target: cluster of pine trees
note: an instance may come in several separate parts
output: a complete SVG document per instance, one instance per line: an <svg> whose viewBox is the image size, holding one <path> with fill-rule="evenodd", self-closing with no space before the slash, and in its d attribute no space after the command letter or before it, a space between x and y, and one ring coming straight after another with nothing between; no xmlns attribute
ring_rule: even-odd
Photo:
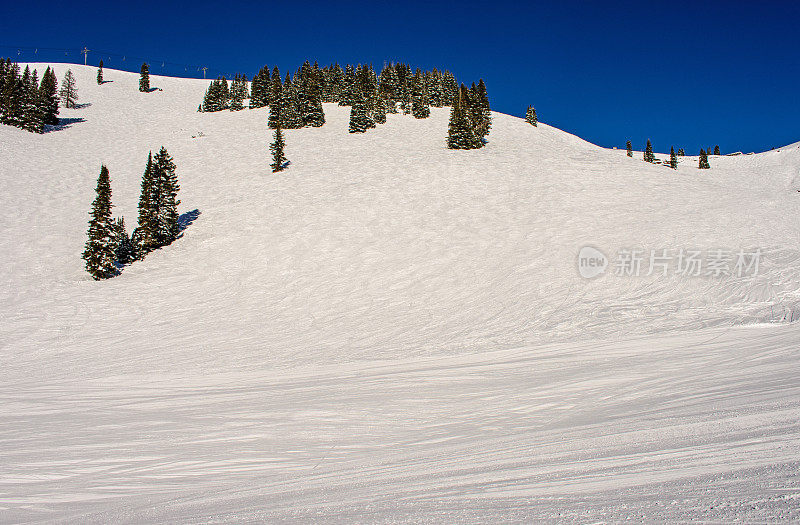
<svg viewBox="0 0 800 525"><path fill-rule="evenodd" d="M202 112L213 112L225 110L236 111L244 109L244 100L250 97L250 92L246 75L237 75L230 84L225 77L221 77L211 82L211 83L205 94L203 101L198 110Z"/></svg>
<svg viewBox="0 0 800 525"><path fill-rule="evenodd" d="M21 74L19 65L8 59L0 59L0 123L13 126L36 133L43 133L45 124L58 125L59 102L58 83L54 72L48 66L40 82L37 70L30 71L29 65ZM77 92L72 74L69 70L63 84L61 96L67 107L74 107L74 102L77 98Z"/></svg>
<svg viewBox="0 0 800 525"><path fill-rule="evenodd" d="M670 149L670 159L668 164L670 168L677 169L678 165L678 157L686 156L683 148L679 148L676 154L674 146ZM651 141L648 138L643 157L645 162L655 163L656 159L652 147ZM709 169L708 154L706 150L701 149L700 152L698 169ZM626 143L627 157L633 157L633 153L631 141L629 139ZM716 146L714 154L719 155L719 146Z"/></svg>
<svg viewBox="0 0 800 525"><path fill-rule="evenodd" d="M163 146L154 158L150 152L142 180L138 214L138 225L129 237L125 227L124 218L112 219L112 207L110 177L106 166L102 166L96 189L96 197L92 205L87 240L83 254L86 270L97 280L113 277L119 273L119 266L141 259L149 252L172 243L179 236L178 192L179 188L174 161Z"/></svg>
<svg viewBox="0 0 800 525"><path fill-rule="evenodd" d="M239 109L237 98L249 98L250 109L270 107L269 128L294 129L307 126L318 127L326 121L321 103L334 103L351 107L351 133L363 132L385 121L387 113L411 114L417 118L427 118L430 114L430 107L452 106L459 97L460 90L454 75L449 72L413 70L407 63L386 64L379 75L368 65L347 65L343 67L337 64L320 68L318 64L307 61L293 74L288 73L283 78L278 68L263 67L253 78L248 95L246 76L237 77L230 87L224 76L211 82L199 110L208 112ZM478 105L489 107L483 82L470 90L470 98L480 102L471 105L468 114L480 112ZM484 118L478 126L482 137L489 131Z"/></svg>
<svg viewBox="0 0 800 525"><path fill-rule="evenodd" d="M448 129L447 147L451 149L474 149L483 147L486 142L485 138L488 134L491 126L491 114L487 91L482 78L477 86L473 83L469 90L462 84L457 97L453 101Z"/></svg>

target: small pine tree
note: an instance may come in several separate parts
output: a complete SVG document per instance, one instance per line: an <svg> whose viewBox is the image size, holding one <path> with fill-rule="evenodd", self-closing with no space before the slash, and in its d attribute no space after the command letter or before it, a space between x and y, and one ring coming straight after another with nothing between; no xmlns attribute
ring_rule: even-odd
<svg viewBox="0 0 800 525"><path fill-rule="evenodd" d="M714 149L714 155L717 156L721 155L720 149L719 145L716 145Z"/></svg>
<svg viewBox="0 0 800 525"><path fill-rule="evenodd" d="M99 63L99 65L97 73L97 82L98 86L103 84L103 60L101 59Z"/></svg>
<svg viewBox="0 0 800 525"><path fill-rule="evenodd" d="M285 142L280 124L275 128L273 141L270 146L270 150L272 154L273 160L271 164L272 171L273 173L281 171L285 169L287 164L287 159L284 154Z"/></svg>
<svg viewBox="0 0 800 525"><path fill-rule="evenodd" d="M139 90L141 92L149 92L150 90L149 70L149 66L146 62L141 65L140 73Z"/></svg>
<svg viewBox="0 0 800 525"><path fill-rule="evenodd" d="M670 154L670 168L675 169L677 169L678 165L677 156L675 152L674 147L671 147Z"/></svg>
<svg viewBox="0 0 800 525"><path fill-rule="evenodd" d="M538 118L534 107L529 105L526 112L526 116L525 120L530 124L537 127L538 123Z"/></svg>
<svg viewBox="0 0 800 525"><path fill-rule="evenodd" d="M135 247L127 233L124 220L124 216L113 222L113 227L115 247L115 252L116 262L121 265L129 264L137 259L137 255Z"/></svg>
<svg viewBox="0 0 800 525"><path fill-rule="evenodd" d="M685 156L685 152L683 148L679 148L677 154L677 155L681 157Z"/></svg>
<svg viewBox="0 0 800 525"><path fill-rule="evenodd" d="M62 86L60 92L60 98L64 105L64 107L70 109L75 107L75 103L78 99L78 95L75 78L70 69L68 69L62 82Z"/></svg>
<svg viewBox="0 0 800 525"><path fill-rule="evenodd" d="M708 161L707 154L705 150L701 149L700 151L699 158L699 164L698 168L701 169L710 169L710 165Z"/></svg>
<svg viewBox="0 0 800 525"><path fill-rule="evenodd" d="M652 163L655 161L655 157L653 151L650 139L648 139L646 145L645 151L643 157L646 162Z"/></svg>
<svg viewBox="0 0 800 525"><path fill-rule="evenodd" d="M629 157L633 157L632 143L629 139L626 143L626 149L628 158Z"/></svg>
<svg viewBox="0 0 800 525"><path fill-rule="evenodd" d="M117 275L118 271L114 263L116 258L113 226L111 216L111 192L109 172L107 167L103 165L97 182L96 195L90 214L91 218L89 222L88 237L83 254L86 269L96 281Z"/></svg>

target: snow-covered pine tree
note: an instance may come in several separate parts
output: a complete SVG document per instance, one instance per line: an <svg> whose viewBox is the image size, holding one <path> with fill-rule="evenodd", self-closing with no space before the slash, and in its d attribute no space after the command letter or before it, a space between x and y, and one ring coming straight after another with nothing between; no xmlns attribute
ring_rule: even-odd
<svg viewBox="0 0 800 525"><path fill-rule="evenodd" d="M412 110L412 114L415 118L420 119L428 118L430 115L430 111L427 96L427 87L419 69L417 69L412 80L412 91L411 96Z"/></svg>
<svg viewBox="0 0 800 525"><path fill-rule="evenodd" d="M632 143L629 139L626 143L626 148L627 156L629 157L633 157Z"/></svg>
<svg viewBox="0 0 800 525"><path fill-rule="evenodd" d="M678 165L677 156L675 152L674 147L671 147L670 154L670 168L675 169L677 169Z"/></svg>
<svg viewBox="0 0 800 525"><path fill-rule="evenodd" d="M102 86L103 82L103 60L101 59L99 63L98 69L97 72L97 84Z"/></svg>
<svg viewBox="0 0 800 525"><path fill-rule="evenodd" d="M175 172L176 168L174 161L163 145L153 160L154 179L158 190L159 203L156 213L157 227L156 238L159 246L165 246L170 244L179 236L179 221L178 206L180 202L177 198L179 187L177 176Z"/></svg>
<svg viewBox="0 0 800 525"><path fill-rule="evenodd" d="M442 78L443 94L443 102L445 106L451 106L458 97L459 87L454 75L449 71L445 71Z"/></svg>
<svg viewBox="0 0 800 525"><path fill-rule="evenodd" d="M529 105L526 112L526 116L525 121L534 126L538 126L538 118L534 106Z"/></svg>
<svg viewBox="0 0 800 525"><path fill-rule="evenodd" d="M96 196L90 214L91 218L89 222L88 237L82 257L85 261L85 267L95 280L110 278L118 273L115 263L114 234L111 213L112 208L110 179L109 172L106 166L102 165L96 188Z"/></svg>
<svg viewBox="0 0 800 525"><path fill-rule="evenodd" d="M710 165L708 161L707 154L705 150L701 149L700 151L699 158L699 163L698 168L701 169L710 169Z"/></svg>
<svg viewBox="0 0 800 525"><path fill-rule="evenodd" d="M352 106L358 97L358 88L355 70L353 66L348 64L345 69L344 77L342 82L341 95L339 102L339 106Z"/></svg>
<svg viewBox="0 0 800 525"><path fill-rule="evenodd" d="M6 61L5 73L3 81L3 89L0 93L0 123L10 125L17 127L23 127L24 123L24 114L23 110L25 94L24 89L23 82L19 72L19 64Z"/></svg>
<svg viewBox="0 0 800 525"><path fill-rule="evenodd" d="M62 82L60 93L60 97L65 108L75 108L75 103L78 99L78 95L75 78L70 69L68 69Z"/></svg>
<svg viewBox="0 0 800 525"><path fill-rule="evenodd" d="M270 90L270 107L268 119L268 127L271 129L276 129L280 126L281 120L281 105L283 98L281 77L276 66L273 72L272 80Z"/></svg>
<svg viewBox="0 0 800 525"><path fill-rule="evenodd" d="M373 119L375 123L380 124L386 123L387 119L386 115L387 115L389 104L389 100L382 95L378 95L373 113Z"/></svg>
<svg viewBox="0 0 800 525"><path fill-rule="evenodd" d="M149 66L146 62L141 65L140 71L139 90L141 92L150 92L149 70Z"/></svg>
<svg viewBox="0 0 800 525"><path fill-rule="evenodd" d="M349 127L348 129L349 133L365 133L369 126L369 119L367 113L367 106L365 101L363 95L359 95L351 107L350 116Z"/></svg>
<svg viewBox="0 0 800 525"><path fill-rule="evenodd" d="M288 162L284 152L285 146L285 142L280 124L275 129L273 139L273 141L270 146L270 150L272 154L272 159L271 167L273 173L281 171L285 169Z"/></svg>
<svg viewBox="0 0 800 525"><path fill-rule="evenodd" d="M644 162L645 161L651 163L655 162L655 157L653 151L650 139L648 139L646 145L645 151L643 155Z"/></svg>

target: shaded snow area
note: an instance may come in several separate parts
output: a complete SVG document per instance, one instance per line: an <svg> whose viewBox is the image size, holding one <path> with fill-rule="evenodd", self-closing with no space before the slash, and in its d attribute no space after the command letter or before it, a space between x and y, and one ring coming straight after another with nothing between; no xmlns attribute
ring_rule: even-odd
<svg viewBox="0 0 800 525"><path fill-rule="evenodd" d="M800 521L800 322L800 162L800 143L762 154L709 158L711 170L697 170L697 157L683 157L676 171L595 146L555 128L496 113L487 147L466 152L444 149L449 110L433 108L430 120L397 115L363 135L347 134L349 109L326 103L325 127L286 131L288 171L271 174L266 109L213 113L196 113L208 82L151 76L152 93L138 93L138 75L106 69L104 86L95 84L95 68L73 65L82 107L60 111L65 123L40 136L0 126L0 401L0 522L198 522L421 522L464 523L552 521ZM148 152L164 145L176 161L185 231L180 239L104 282L91 281L80 257L101 162L110 169L115 214L135 226L140 183ZM649 272L651 251L675 253L701 251L705 266L699 276L679 274L677 257ZM595 280L580 276L578 253L586 245L607 256L608 270ZM627 275L617 263L628 249L643 253L640 275ZM760 253L757 267L738 275L734 267L737 252ZM731 252L730 272L704 275L718 251ZM55 65L59 81L67 66Z"/></svg>

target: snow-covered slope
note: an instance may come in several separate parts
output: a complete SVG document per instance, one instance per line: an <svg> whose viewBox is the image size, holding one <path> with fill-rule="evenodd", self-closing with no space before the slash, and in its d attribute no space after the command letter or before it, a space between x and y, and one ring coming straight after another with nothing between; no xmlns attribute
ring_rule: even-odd
<svg viewBox="0 0 800 525"><path fill-rule="evenodd" d="M468 520L551 518L753 519L798 517L797 459L800 455L799 325L783 322L800 318L800 144L757 155L711 158L712 170L697 170L697 157L685 157L677 172L586 143L555 128L496 113L488 147L468 152L444 149L448 110L435 108L427 121L399 115L364 135L347 134L348 109L326 104L326 126L286 132L289 171L271 174L265 110L204 114L195 112L208 82L152 76L153 93L137 92L138 75L106 69L107 84L96 86L93 67L72 66L84 108L61 111L67 125L42 136L0 126L0 269L3 303L0 307L0 521L61 520L119 521L260 520ZM110 167L115 212L133 226L146 153L163 145L176 158L186 230L182 238L105 282L90 281L80 258L99 164ZM583 245L595 246L612 258L618 250L762 250L759 274L746 277L616 276L587 280L579 276L575 258Z"/></svg>

